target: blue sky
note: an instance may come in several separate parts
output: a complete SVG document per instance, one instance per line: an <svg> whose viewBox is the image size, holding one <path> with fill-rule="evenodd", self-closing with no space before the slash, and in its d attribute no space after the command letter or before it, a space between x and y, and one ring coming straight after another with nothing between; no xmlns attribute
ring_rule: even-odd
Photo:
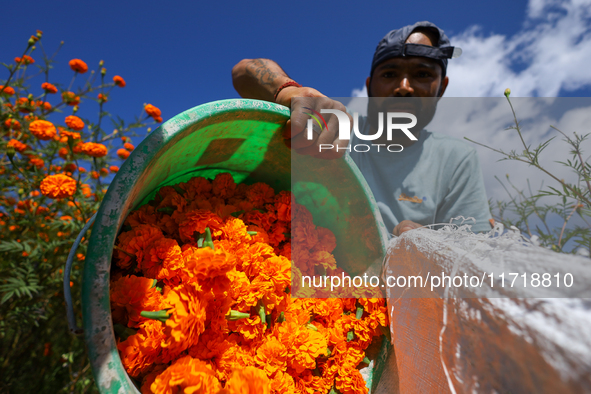
<svg viewBox="0 0 591 394"><path fill-rule="evenodd" d="M286 2L173 2L167 5L160 1L107 1L95 2L75 1L29 2L25 10L23 3L9 2L3 5L5 17L0 29L4 38L0 44L0 59L5 62L20 54L28 36L38 29L44 32L43 42L47 51L52 52L63 39L64 45L58 57L55 76L58 81L69 81L70 74L66 61L79 57L93 67L103 58L109 76L120 74L127 82L127 87L111 95L109 109L127 118L140 112L142 103L149 102L161 108L165 120L193 106L214 100L237 97L229 78L232 66L242 58L267 57L276 60L294 79L334 97L350 96L352 90L363 86L376 44L389 30L420 20L428 20L437 24L453 37L479 25L481 36L501 35L512 37L522 29L526 20L527 2L503 1L490 2L459 1L455 2L366 2L362 7L355 1L335 2L303 1L291 6Z"/></svg>

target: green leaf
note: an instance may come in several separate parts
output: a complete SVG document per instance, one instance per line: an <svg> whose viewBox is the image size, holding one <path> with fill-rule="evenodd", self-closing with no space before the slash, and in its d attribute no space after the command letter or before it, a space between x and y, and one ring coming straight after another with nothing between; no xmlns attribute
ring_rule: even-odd
<svg viewBox="0 0 591 394"><path fill-rule="evenodd" d="M8 253L20 252L24 251L24 247L23 244L16 241L1 241L0 244L0 252L10 252Z"/></svg>

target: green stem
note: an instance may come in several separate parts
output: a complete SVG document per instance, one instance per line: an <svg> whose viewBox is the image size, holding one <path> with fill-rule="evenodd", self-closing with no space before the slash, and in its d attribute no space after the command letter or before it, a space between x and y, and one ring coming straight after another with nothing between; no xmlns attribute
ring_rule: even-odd
<svg viewBox="0 0 591 394"><path fill-rule="evenodd" d="M261 320L262 324L266 324L266 312L265 307L262 300L259 300L255 308Z"/></svg>
<svg viewBox="0 0 591 394"><path fill-rule="evenodd" d="M227 316L226 314L226 319L230 321L233 321L245 318L249 318L250 316L250 314L233 310L230 310L230 312Z"/></svg>
<svg viewBox="0 0 591 394"><path fill-rule="evenodd" d="M166 321L170 316L167 310L162 310L158 311L141 311L140 316L151 319L156 320L158 320L162 322L166 322Z"/></svg>
<svg viewBox="0 0 591 394"><path fill-rule="evenodd" d="M515 111L513 107L510 99L508 95L506 97L508 101L514 117L514 121L516 125L516 129L524 147L526 152L529 159L531 159L531 154L524 140L520 130L518 120L517 120Z"/></svg>
<svg viewBox="0 0 591 394"><path fill-rule="evenodd" d="M214 244L212 240L211 232L208 226L205 231L205 239L203 243L204 248L205 247L209 247L213 250L215 250L215 248Z"/></svg>
<svg viewBox="0 0 591 394"><path fill-rule="evenodd" d="M362 317L364 310L363 306L358 306L356 310L356 317L358 320L362 318Z"/></svg>

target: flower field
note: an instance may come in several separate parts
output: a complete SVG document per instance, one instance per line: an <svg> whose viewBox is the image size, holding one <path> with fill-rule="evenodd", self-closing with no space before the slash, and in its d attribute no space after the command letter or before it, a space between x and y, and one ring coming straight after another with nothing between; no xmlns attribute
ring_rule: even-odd
<svg viewBox="0 0 591 394"><path fill-rule="evenodd" d="M43 45L42 32L38 31L35 35L23 40L23 52L12 59L3 58L4 71L0 81L0 129L2 154L0 158L0 354L0 392L21 393L96 392L83 341L68 334L62 286L63 268L74 238L100 205L110 179L134 148L130 137L142 136L162 120L160 110L153 105L146 105L141 116L128 123L109 111L109 96L124 94L126 83L123 77L107 72L104 61L91 67L81 59L59 61L58 51L48 56ZM84 265L86 242L82 242L77 254L70 284L75 300L79 300L81 271ZM72 80L66 82L54 80L51 73L54 68L70 69ZM75 301L74 311L81 311L79 301ZM95 115L82 117L81 113Z"/></svg>

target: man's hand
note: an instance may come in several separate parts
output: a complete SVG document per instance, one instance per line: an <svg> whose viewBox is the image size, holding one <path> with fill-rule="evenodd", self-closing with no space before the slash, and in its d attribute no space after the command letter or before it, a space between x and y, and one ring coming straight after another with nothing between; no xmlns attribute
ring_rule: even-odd
<svg viewBox="0 0 591 394"><path fill-rule="evenodd" d="M405 232L408 231L423 227L423 225L413 222L409 220L404 220L398 224L394 229L393 231L393 235L398 236L399 236Z"/></svg>
<svg viewBox="0 0 591 394"><path fill-rule="evenodd" d="M319 133L314 133L314 139L308 140L305 132L308 119L311 117L305 113L310 111L303 107L311 108L318 112L322 109L336 109L346 113L350 120L350 126L353 122L351 115L347 114L345 106L341 103L327 97L315 89L306 87L287 87L280 91L276 101L277 103L291 108L291 118L287 123L284 129L284 136L287 144L299 154L309 155L320 158L326 159L341 158L345 153L350 140L339 140L339 126L337 117L333 114L325 115L328 128L324 127ZM329 144L334 147L331 149L319 149L320 144ZM291 101L296 96L297 100Z"/></svg>

